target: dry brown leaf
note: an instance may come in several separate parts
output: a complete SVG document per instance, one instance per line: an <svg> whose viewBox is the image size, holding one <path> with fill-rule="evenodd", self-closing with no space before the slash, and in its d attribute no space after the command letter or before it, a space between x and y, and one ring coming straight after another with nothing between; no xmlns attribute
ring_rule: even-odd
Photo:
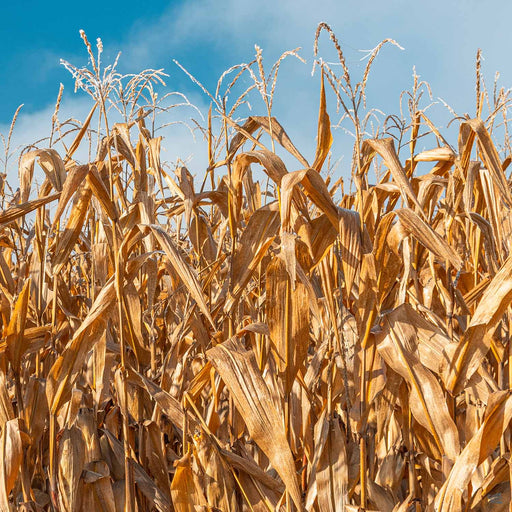
<svg viewBox="0 0 512 512"><path fill-rule="evenodd" d="M17 418L7 421L4 425L0 437L0 509L3 512L10 512L9 495L13 488L20 474L23 456L23 452L21 434L19 421Z"/></svg>
<svg viewBox="0 0 512 512"><path fill-rule="evenodd" d="M111 280L98 295L88 314L63 352L55 362L50 371L48 377L46 391L49 406L54 415L69 397L73 385L84 362L85 356L101 338L108 316L108 312L112 306L116 296L113 279Z"/></svg>
<svg viewBox="0 0 512 512"><path fill-rule="evenodd" d="M153 382L134 370L130 369L128 370L128 380L133 383L145 389L157 403L162 410L169 418L177 428L181 429L184 421L184 412L180 403L171 395Z"/></svg>
<svg viewBox="0 0 512 512"><path fill-rule="evenodd" d="M94 196L99 202L102 208L111 220L118 221L119 215L115 204L110 197L108 190L103 180L95 167L91 167L86 177L88 188L91 189Z"/></svg>
<svg viewBox="0 0 512 512"><path fill-rule="evenodd" d="M436 510L440 512L460 512L460 498L468 485L474 471L495 449L503 433L507 428L512 418L512 394L508 391L500 391L493 395L486 409L483 424L461 452L442 487L437 494L435 502Z"/></svg>
<svg viewBox="0 0 512 512"><path fill-rule="evenodd" d="M82 186L78 193L76 202L67 223L63 234L59 237L52 261L54 274L59 274L63 267L67 262L70 255L81 234L86 219L92 192L88 186Z"/></svg>
<svg viewBox="0 0 512 512"><path fill-rule="evenodd" d="M378 335L378 351L388 365L405 379L409 386L410 392L409 406L413 415L418 422L432 434L438 447L450 460L455 461L460 451L458 431L449 413L442 389L434 376L421 362L415 348L408 339L411 333L410 321L407 307L401 307L384 316L384 331Z"/></svg>
<svg viewBox="0 0 512 512"><path fill-rule="evenodd" d="M180 277L194 299L202 313L203 313L213 327L215 328L214 322L204 296L203 292L196 276L184 259L182 255L167 232L157 225L151 225L150 227L156 238L165 252L171 264Z"/></svg>
<svg viewBox="0 0 512 512"><path fill-rule="evenodd" d="M404 201L408 206L411 201L414 206L416 206L419 212L422 212L422 208L417 199L412 188L409 180L400 162L394 146L393 138L386 138L382 139L373 139L365 140L363 144L363 151L366 144L372 151L378 153L384 160L386 165L390 171L396 184L399 186L402 197Z"/></svg>
<svg viewBox="0 0 512 512"><path fill-rule="evenodd" d="M306 500L306 509L311 510L316 497L318 504L319 510L330 512L344 512L346 508L348 491L348 470L345 440L340 428L338 418L327 418L325 409L315 427L315 456L311 465L310 484Z"/></svg>
<svg viewBox="0 0 512 512"><path fill-rule="evenodd" d="M512 198L505 174L502 167L498 152L493 142L489 133L486 128L482 119L474 118L463 123L471 128L477 136L482 154L484 164L491 174L493 180L500 192L503 200L509 208L512 207Z"/></svg>
<svg viewBox="0 0 512 512"><path fill-rule="evenodd" d="M330 120L326 106L326 98L324 82L324 72L322 68L319 114L318 119L317 144L314 162L311 167L320 172L331 147L333 139L331 132Z"/></svg>
<svg viewBox="0 0 512 512"><path fill-rule="evenodd" d="M434 161L438 162L445 161L452 162L455 160L456 156L451 148L447 146L424 151L414 156L414 161L419 162L429 162Z"/></svg>
<svg viewBox="0 0 512 512"><path fill-rule="evenodd" d="M28 201L29 197L36 159L39 159L39 163L51 184L56 192L61 192L64 183L66 179L66 173L64 163L55 149L37 149L24 154L21 159L19 169L20 191L20 202L24 203Z"/></svg>
<svg viewBox="0 0 512 512"><path fill-rule="evenodd" d="M286 436L281 412L277 408L270 391L260 373L253 353L244 349L239 340L233 338L209 350L207 356L227 386L239 411L243 417L252 438L267 456L285 484L287 489L297 508L302 511L301 495L292 454Z"/></svg>
<svg viewBox="0 0 512 512"><path fill-rule="evenodd" d="M208 504L204 496L199 487L198 477L193 472L191 465L190 456L187 455L178 462L173 480L171 486L171 493L173 506L176 512L195 512L203 509L199 507L206 507Z"/></svg>
<svg viewBox="0 0 512 512"><path fill-rule="evenodd" d="M234 154L239 149L246 139L253 140L249 137L259 128L263 128L267 133L271 134L274 139L300 162L305 167L309 167L309 165L304 157L300 153L291 141L283 128L273 116L269 124L269 117L259 116L252 116L247 119L243 126L234 125L238 132L231 141L229 149L230 154Z"/></svg>
<svg viewBox="0 0 512 512"><path fill-rule="evenodd" d="M346 293L348 298L350 298L351 291L361 265L362 257L362 243L360 217L358 213L345 209L339 209L339 237L341 248L341 253L343 269L346 283Z"/></svg>
<svg viewBox="0 0 512 512"><path fill-rule="evenodd" d="M4 372L0 371L0 428L3 432L4 426L9 420L13 420L15 417L12 403L8 393L7 386L7 382L6 377Z"/></svg>
<svg viewBox="0 0 512 512"><path fill-rule="evenodd" d="M77 190L82 190L81 185L83 181L86 177L90 170L91 166L90 164L85 164L87 165L74 166L69 170L66 178L53 220L52 227L54 228L64 212L70 200Z"/></svg>
<svg viewBox="0 0 512 512"><path fill-rule="evenodd" d="M510 256L488 285L479 303L466 332L457 347L453 351L450 346L445 352L446 361L443 372L443 377L447 390L454 394L458 394L465 383L473 374L480 365L489 350L492 334L497 326L512 300L512 258Z"/></svg>
<svg viewBox="0 0 512 512"><path fill-rule="evenodd" d="M160 512L168 512L171 508L171 502L167 496L156 486L154 482L141 465L134 460L130 458L129 463L132 468L136 485L144 495L156 508ZM118 460L124 460L123 446L121 442L110 432L105 429L105 434L114 453Z"/></svg>
<svg viewBox="0 0 512 512"><path fill-rule="evenodd" d="M230 311L233 306L245 289L251 277L266 254L270 245L277 234L279 226L279 216L274 204L262 208L255 211L251 217L237 245L237 250L232 260L231 271L230 295L226 301L225 308L226 312Z"/></svg>
<svg viewBox="0 0 512 512"><path fill-rule="evenodd" d="M4 226L8 224L49 203L60 198L60 193L48 196L26 202L9 208L0 212L0 226Z"/></svg>
<svg viewBox="0 0 512 512"><path fill-rule="evenodd" d="M274 257L266 271L266 299L267 321L270 332L270 336L275 346L277 365L283 378L285 395L289 394L299 369L303 364L306 357L309 344L309 315L308 294L303 282L297 281L293 287L286 269L286 265L280 257Z"/></svg>
<svg viewBox="0 0 512 512"><path fill-rule="evenodd" d="M58 481L59 499L60 507L66 512L75 512L79 511L81 507L82 493L80 488L81 484L81 477L85 464L85 443L80 430L75 426L65 430L59 441L58 448Z"/></svg>
<svg viewBox="0 0 512 512"><path fill-rule="evenodd" d="M30 290L31 280L27 279L24 284L23 288L16 301L11 317L10 321L5 334L6 338L7 352L9 359L16 374L19 375L21 363L21 359L27 349L28 341L24 336L27 315L30 296Z"/></svg>
<svg viewBox="0 0 512 512"><path fill-rule="evenodd" d="M209 506L228 512L236 512L238 509L236 499L236 494L233 492L236 487L236 482L234 477L229 468L223 459L220 452L215 444L202 432L194 436L194 443L197 460L202 470L201 489L203 489Z"/></svg>
<svg viewBox="0 0 512 512"><path fill-rule="evenodd" d="M110 472L107 464L103 459L86 463L82 477L83 481L82 496L82 511L112 512L116 512L115 505L115 500L110 477Z"/></svg>
<svg viewBox="0 0 512 512"><path fill-rule="evenodd" d="M462 259L447 242L410 208L396 210L396 213L404 229L430 251L443 261L449 261L454 268L458 270L462 265Z"/></svg>

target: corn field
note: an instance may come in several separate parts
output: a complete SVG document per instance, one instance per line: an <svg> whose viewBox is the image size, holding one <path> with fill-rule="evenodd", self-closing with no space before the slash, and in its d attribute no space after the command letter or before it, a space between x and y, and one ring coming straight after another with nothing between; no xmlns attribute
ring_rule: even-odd
<svg viewBox="0 0 512 512"><path fill-rule="evenodd" d="M0 511L142 511L306 511L508 511L511 498L512 341L512 191L506 168L512 162L508 134L508 91L485 88L477 55L476 115L453 118L459 138L452 147L419 101L429 88L415 76L412 90L404 94L408 115L391 117L372 135L365 91L372 64L387 39L372 51L362 77L354 84L338 40L326 24L319 25L315 39L316 76L320 92L316 153L309 163L271 112L280 63L299 54L287 51L267 73L260 48L252 62L227 70L213 94L191 77L213 104L202 132L209 167L198 175L182 164L170 169L161 158L162 139L154 133L160 104L155 89L164 74L150 70L134 76L118 75L115 65L100 67L101 41L96 53L82 32L91 67L79 69L65 62L79 87L91 96L91 112L82 122L59 122L59 96L49 139L20 153L16 181L12 164L2 176L0 224ZM330 117L338 112L351 124L354 137L350 187L332 175L330 164L333 140ZM260 94L266 108L261 114L238 119L237 111L251 94ZM336 69L320 58L319 47L323 36L339 55ZM252 85L229 103L241 76L252 78ZM88 151L89 162L79 165L74 155ZM418 142L429 140L431 149L417 150Z"/></svg>

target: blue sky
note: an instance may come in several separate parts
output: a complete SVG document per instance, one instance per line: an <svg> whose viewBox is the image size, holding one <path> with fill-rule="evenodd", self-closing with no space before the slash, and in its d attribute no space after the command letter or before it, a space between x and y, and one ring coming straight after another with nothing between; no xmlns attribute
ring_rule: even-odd
<svg viewBox="0 0 512 512"><path fill-rule="evenodd" d="M329 23L339 38L349 66L356 76L365 68L358 49L371 49L386 36L395 39L405 50L385 46L373 69L368 90L368 104L391 114L399 114L399 94L411 86L413 65L421 78L430 82L435 100L442 96L458 113L474 115L475 103L474 61L477 48L482 48L484 57L484 75L491 85L496 70L501 72L500 83L507 89L512 83L512 73L509 56L512 45L512 32L509 28L512 11L512 2L464 0L418 2L397 0L356 2L344 0L290 1L201 0L136 2L131 1L48 2L29 0L22 2L3 2L0 11L2 23L0 65L2 70L0 116L0 131L5 133L13 113L20 103L24 104L15 135L16 143L23 144L48 134L51 114L60 83L65 85L63 112L83 119L91 105L84 93L74 93L73 79L59 63L62 57L80 67L88 63L78 29L84 29L91 41L101 36L105 50L103 61L109 62L121 50L120 71L129 73L148 68L164 68L171 76L167 81L168 89L184 92L205 113L208 107L208 100L171 61L176 58L193 74L212 89L225 68L253 59L255 43L260 46L269 65L284 51L298 47L307 64L291 59L283 65L276 95L276 115L299 147L303 148L307 158L314 152L318 103L318 75L311 76L314 31L321 20ZM180 149L191 154L198 149L188 145L187 134L183 132L167 142L170 160L177 157ZM335 59L327 35L322 35L320 53L326 60ZM441 122L450 119L441 104L434 106L431 115ZM347 134L341 132L337 158L348 151ZM255 102L252 113L264 114L263 104ZM335 123L334 100L330 98L331 119Z"/></svg>

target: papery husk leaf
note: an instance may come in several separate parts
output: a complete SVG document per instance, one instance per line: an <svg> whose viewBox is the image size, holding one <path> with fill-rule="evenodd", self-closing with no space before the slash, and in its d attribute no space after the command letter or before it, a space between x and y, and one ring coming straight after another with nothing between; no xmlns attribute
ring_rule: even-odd
<svg viewBox="0 0 512 512"><path fill-rule="evenodd" d="M111 482L109 467L106 462L102 460L90 462L86 465L82 476L84 484L82 494L82 510L86 511L109 512L116 512L116 504Z"/></svg>
<svg viewBox="0 0 512 512"><path fill-rule="evenodd" d="M150 227L166 254L171 264L182 280L201 311L205 316L213 327L215 326L214 322L204 296L203 292L196 276L192 271L173 241L167 232L157 225L151 225Z"/></svg>
<svg viewBox="0 0 512 512"><path fill-rule="evenodd" d="M80 480L85 463L85 443L79 428L72 427L65 430L58 444L58 479L59 501L63 511L68 512L76 512L80 510L82 497L80 486Z"/></svg>
<svg viewBox="0 0 512 512"><path fill-rule="evenodd" d="M93 347L96 342L100 340L108 317L108 313L116 297L113 279L99 293L87 316L83 321L71 340L52 366L48 376L46 392L50 409L54 415L68 398L72 387L84 362L85 356Z"/></svg>
<svg viewBox="0 0 512 512"><path fill-rule="evenodd" d="M306 510L312 510L315 496L320 510L328 512L345 512L348 498L348 471L345 441L337 418L327 418L325 409L318 422L315 426L315 455L311 465L310 485L306 500Z"/></svg>
<svg viewBox="0 0 512 512"><path fill-rule="evenodd" d="M446 364L443 371L443 377L447 390L454 394L458 394L466 382L478 368L485 357L490 347L492 334L512 300L512 255L507 260L486 288L468 327L456 349L445 351Z"/></svg>
<svg viewBox="0 0 512 512"><path fill-rule="evenodd" d="M165 453L164 452L165 446L161 439L162 435L159 427L155 421L144 421L144 428L147 433L146 440L146 449L147 465L150 472L153 476L160 490L170 498L170 488L169 469Z"/></svg>
<svg viewBox="0 0 512 512"><path fill-rule="evenodd" d="M155 484L152 478L147 473L141 465L131 458L128 461L132 469L136 485L153 506L160 512L167 512L172 509L172 505L169 499ZM118 460L124 460L123 444L110 432L105 429L105 435L107 436L109 444Z"/></svg>
<svg viewBox="0 0 512 512"><path fill-rule="evenodd" d="M4 425L10 420L13 420L15 417L12 403L8 393L6 376L4 372L0 370L0 428L3 432Z"/></svg>
<svg viewBox="0 0 512 512"><path fill-rule="evenodd" d="M162 410L169 418L178 429L182 429L184 418L184 413L183 408L179 401L159 386L139 373L132 369L128 369L128 381L137 385L145 389L156 402Z"/></svg>
<svg viewBox="0 0 512 512"><path fill-rule="evenodd" d="M58 241L52 261L53 265L54 273L58 274L67 262L70 255L82 232L83 227L86 220L87 213L92 193L89 187L83 186L78 193L77 200L72 210L63 234L59 236Z"/></svg>
<svg viewBox="0 0 512 512"><path fill-rule="evenodd" d="M447 146L429 150L425 150L414 156L414 161L419 162L430 162L432 161L439 162L443 161L452 162L455 160L456 156L452 149Z"/></svg>
<svg viewBox="0 0 512 512"><path fill-rule="evenodd" d="M209 350L207 356L227 386L238 410L243 417L250 435L254 441L267 456L275 469L281 477L296 507L302 512L301 494L292 455L284 428L282 413L278 410L267 385L263 379L259 370L253 353L245 349L237 338L233 338Z"/></svg>
<svg viewBox="0 0 512 512"><path fill-rule="evenodd" d="M477 136L482 154L484 164L491 174L493 181L499 190L503 200L509 208L512 207L512 198L505 174L503 171L498 152L481 118L474 118L463 123L471 128Z"/></svg>
<svg viewBox="0 0 512 512"><path fill-rule="evenodd" d="M0 435L0 510L3 512L10 512L11 508L9 501L9 494L13 489L19 476L23 458L23 450L19 420L16 418L6 422Z"/></svg>
<svg viewBox="0 0 512 512"><path fill-rule="evenodd" d="M199 482L191 467L190 459L187 455L179 461L171 485L171 492L173 507L176 512L195 512L209 505L199 487Z"/></svg>
<svg viewBox="0 0 512 512"><path fill-rule="evenodd" d="M304 362L309 344L309 315L308 294L303 282L297 281L293 287L285 264L281 258L275 257L267 268L266 275L266 299L267 321L270 332L270 336L276 349L278 369L283 376L285 395L289 394L298 371Z"/></svg>
<svg viewBox="0 0 512 512"><path fill-rule="evenodd" d="M119 213L115 204L110 197L109 192L101 176L95 167L91 167L89 172L86 177L88 188L91 189L94 196L98 201L106 215L113 221L117 221L119 217Z"/></svg>
<svg viewBox="0 0 512 512"><path fill-rule="evenodd" d="M455 512L460 511L460 498L468 485L474 471L495 449L501 437L512 419L512 395L510 391L499 391L493 395L486 409L482 425L464 448L455 462L446 480L436 497L435 504L437 512Z"/></svg>
<svg viewBox="0 0 512 512"><path fill-rule="evenodd" d="M216 446L211 442L205 434L200 433L194 436L194 444L198 462L202 470L202 483L201 487L204 491L209 506L228 512L235 512L238 510L237 505L236 494L233 492L236 486L236 481Z"/></svg>
<svg viewBox="0 0 512 512"><path fill-rule="evenodd" d="M344 273L347 297L349 298L351 293L354 282L360 269L362 257L362 243L360 218L358 213L345 209L340 209L339 214L340 218L339 225L339 237L343 269Z"/></svg>
<svg viewBox="0 0 512 512"><path fill-rule="evenodd" d="M332 224L326 215L323 214L310 221L309 223L301 225L298 232L298 236L306 243L309 249L313 265L309 270L313 270L322 260L334 243L337 238L338 230L334 228Z"/></svg>
<svg viewBox="0 0 512 512"><path fill-rule="evenodd" d="M390 367L405 379L409 386L410 392L409 406L415 419L432 434L441 452L453 461L457 458L460 450L458 431L449 413L442 389L435 377L426 367L422 365L418 354L407 338L407 329L410 322L407 313L409 308L401 307L384 316L384 329L377 339L379 353Z"/></svg>
<svg viewBox="0 0 512 512"><path fill-rule="evenodd" d="M406 208L396 210L396 213L404 229L430 251L443 261L449 261L455 269L459 269L462 265L462 259L445 240L411 209Z"/></svg>
<svg viewBox="0 0 512 512"><path fill-rule="evenodd" d="M237 250L233 258L231 267L232 271L231 276L230 295L226 302L225 311L229 311L236 300L240 297L254 272L257 268L262 259L267 253L268 249L278 232L279 224L279 215L275 204L263 207L257 210L252 214L246 227L237 245Z"/></svg>

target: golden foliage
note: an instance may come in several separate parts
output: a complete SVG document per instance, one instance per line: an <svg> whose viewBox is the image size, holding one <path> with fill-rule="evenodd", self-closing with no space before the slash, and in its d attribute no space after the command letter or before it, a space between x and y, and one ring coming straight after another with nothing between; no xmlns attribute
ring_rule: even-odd
<svg viewBox="0 0 512 512"><path fill-rule="evenodd" d="M268 115L235 122L233 113L246 96L244 91L230 111L217 93L210 96L220 120L220 135L215 137L211 111L206 132L209 165L201 185L181 163L174 176L162 167L161 140L145 122L157 106L151 84L162 76L149 71L130 82L132 96L120 98L127 119L109 127L106 102L114 84L103 75L84 35L94 70L70 68L96 104L63 155L53 148L32 150L19 159L19 194L8 200L4 189L0 219L0 510L130 511L140 510L307 511L382 510L496 511L510 500L510 420L512 416L512 318L511 193L506 171L511 156L502 161L491 132L500 102L487 120L479 116L461 121L457 153L418 107L418 78L410 94L410 124L402 126L399 145L388 136L365 137L365 86L371 64L384 42L373 52L362 81L353 86L339 43L324 23L316 33L329 32L344 72L340 78L322 60L317 148L311 167L270 111L279 62L266 77L260 49L254 62L231 71L250 72L265 100ZM344 191L342 179L331 184L329 154L333 143L326 87L330 86L355 128L352 193ZM85 165L77 164L72 156L86 142L94 112L101 112L104 124L95 156ZM416 153L414 147L425 129L438 146ZM154 104L139 109L136 91L148 93ZM37 193L33 187L37 161L45 179ZM281 151L298 160L298 168L288 169Z"/></svg>

